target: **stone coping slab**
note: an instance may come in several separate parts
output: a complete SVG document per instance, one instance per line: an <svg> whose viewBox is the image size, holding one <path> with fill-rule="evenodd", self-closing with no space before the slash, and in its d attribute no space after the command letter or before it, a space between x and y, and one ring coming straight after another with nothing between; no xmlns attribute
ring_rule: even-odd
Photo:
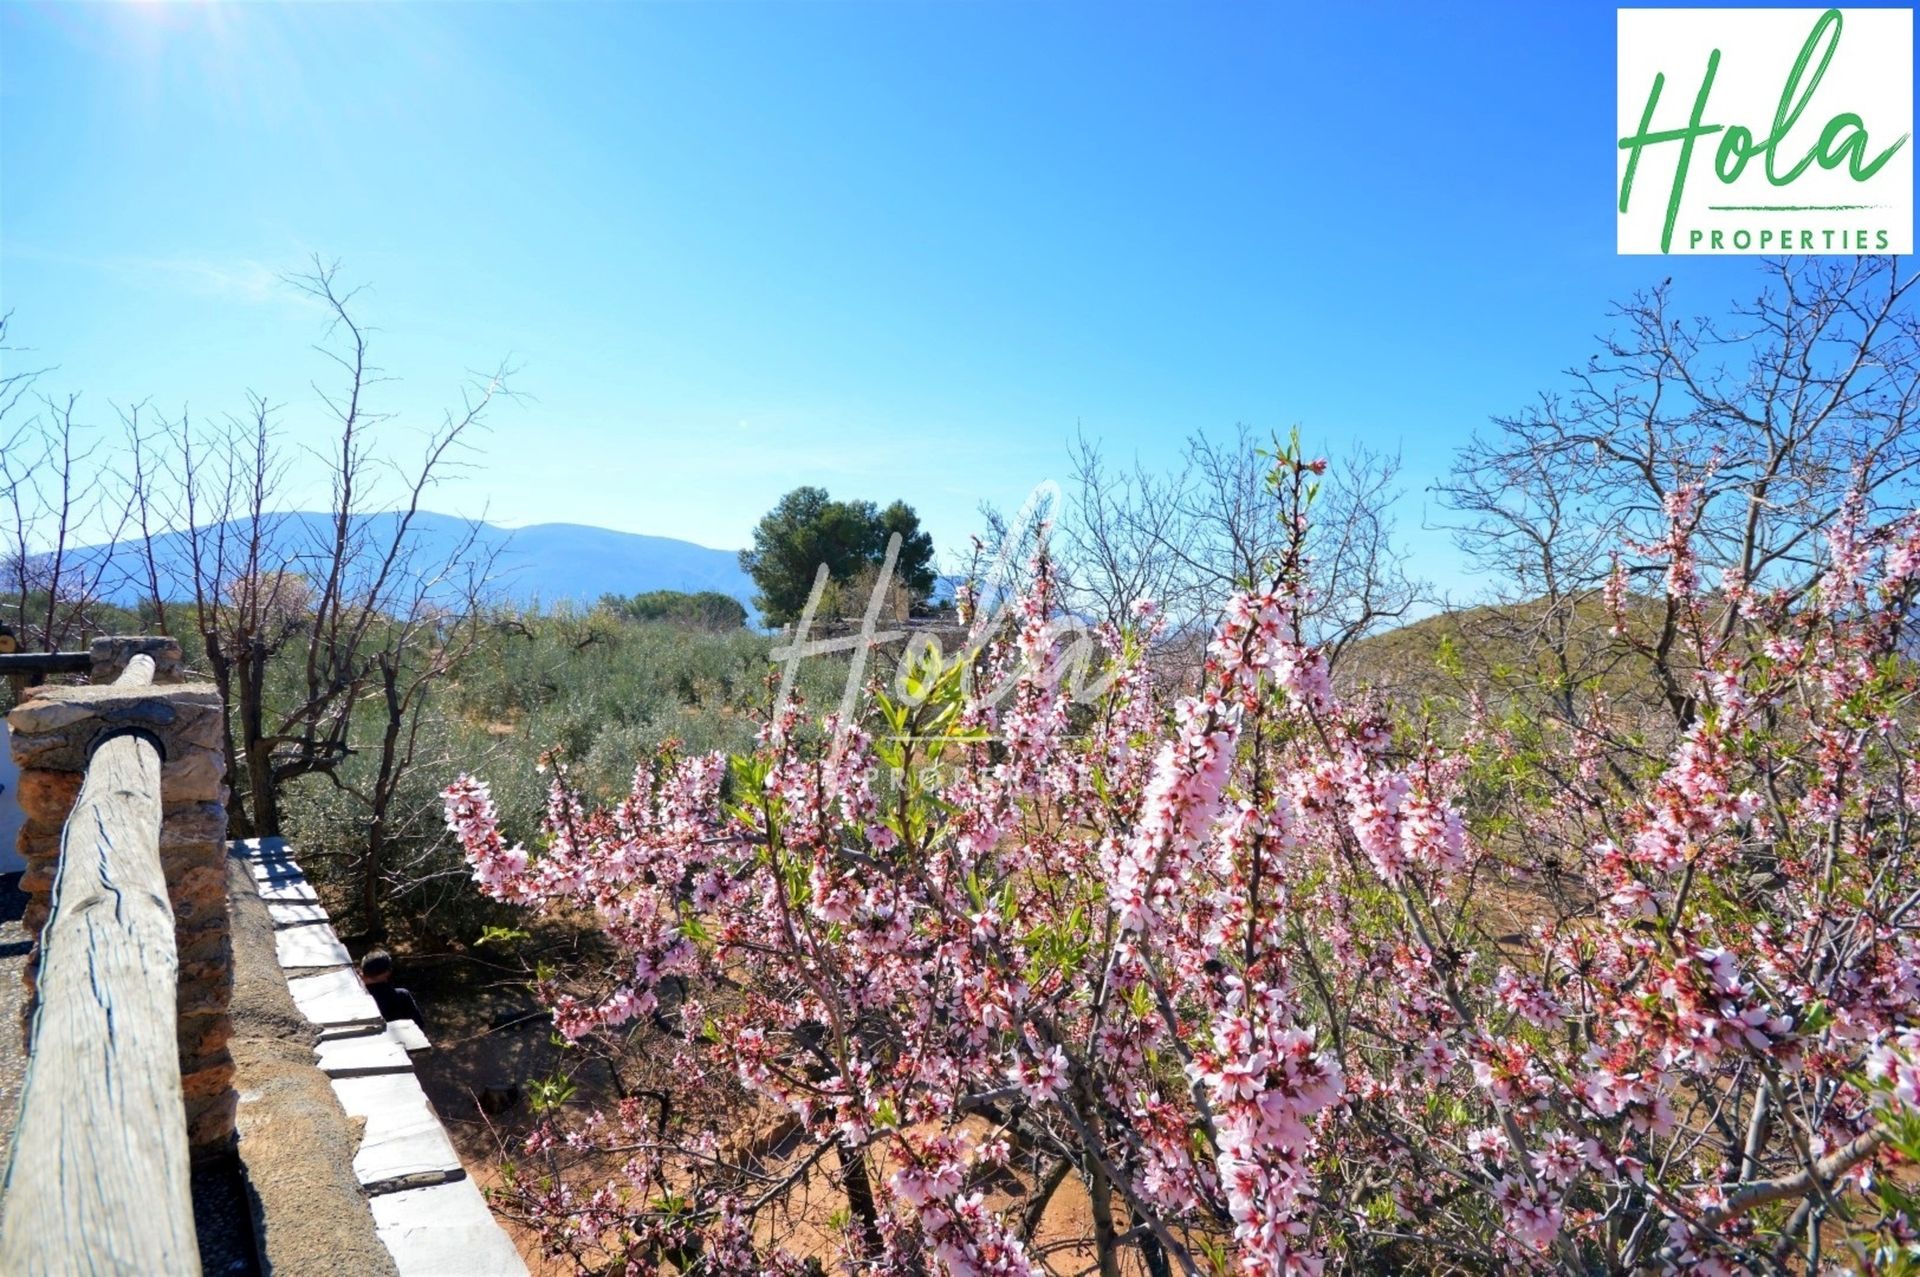
<svg viewBox="0 0 1920 1277"><path fill-rule="evenodd" d="M274 933L277 956L281 966L288 970L349 966L353 961L331 926L325 921L278 929Z"/></svg>
<svg viewBox="0 0 1920 1277"><path fill-rule="evenodd" d="M318 898L312 887L303 877L297 876L269 883L256 881L257 894L270 904L318 904Z"/></svg>
<svg viewBox="0 0 1920 1277"><path fill-rule="evenodd" d="M376 1233L401 1277L527 1277L527 1267L461 1165L458 1155L412 1070L410 1055L430 1048L426 1036L414 1021L385 1022L283 840L264 839L235 842L231 855L246 866L271 919L276 955L284 969L321 955L339 964L310 974L286 973L286 987L301 1015L318 1028L317 1065L346 1114L365 1123L351 1169L373 1213Z"/></svg>
<svg viewBox="0 0 1920 1277"><path fill-rule="evenodd" d="M407 1053L423 1052L429 1050L432 1044L416 1022L410 1019L402 1019L389 1022L386 1027L386 1035L392 1039Z"/></svg>
<svg viewBox="0 0 1920 1277"><path fill-rule="evenodd" d="M258 895L271 906L292 904L318 906L318 897L298 865L288 856L283 855L264 860L237 851L234 856L246 864ZM321 910L318 918L325 919L325 912Z"/></svg>
<svg viewBox="0 0 1920 1277"><path fill-rule="evenodd" d="M264 860L289 859L290 855L286 839L278 837L237 839L232 841L231 850L234 855L249 860Z"/></svg>
<svg viewBox="0 0 1920 1277"><path fill-rule="evenodd" d="M299 1010L310 1022L324 1027L339 1026L364 1026L379 1032L385 1022L372 998L367 993L356 972L350 968L341 968L312 975L291 976L288 980L289 989Z"/></svg>
<svg viewBox="0 0 1920 1277"><path fill-rule="evenodd" d="M526 1277L528 1269L493 1218L478 1187L469 1179L451 1183L395 1192L372 1198L371 1203L377 1232L391 1254L401 1277Z"/></svg>
<svg viewBox="0 0 1920 1277"><path fill-rule="evenodd" d="M351 1022L337 1025L319 1025L319 1041L333 1041L385 1033L385 1022Z"/></svg>
<svg viewBox="0 0 1920 1277"><path fill-rule="evenodd" d="M247 863L256 883L263 885L295 879L304 880L304 874L299 865L288 856L268 860L248 859Z"/></svg>
<svg viewBox="0 0 1920 1277"><path fill-rule="evenodd" d="M333 1088L348 1116L366 1118L365 1132L353 1165L357 1178L372 1194L388 1187L418 1187L423 1182L460 1178L465 1172L449 1138L412 1072L335 1079Z"/></svg>
<svg viewBox="0 0 1920 1277"><path fill-rule="evenodd" d="M386 1033L372 1033L321 1041L315 1048L320 1068L332 1078L366 1076L386 1073L410 1073L412 1067L409 1055L403 1046Z"/></svg>
<svg viewBox="0 0 1920 1277"><path fill-rule="evenodd" d="M267 905L268 918L276 928L299 926L311 923L323 923L331 921L324 908L316 902L295 902L291 903L271 903Z"/></svg>

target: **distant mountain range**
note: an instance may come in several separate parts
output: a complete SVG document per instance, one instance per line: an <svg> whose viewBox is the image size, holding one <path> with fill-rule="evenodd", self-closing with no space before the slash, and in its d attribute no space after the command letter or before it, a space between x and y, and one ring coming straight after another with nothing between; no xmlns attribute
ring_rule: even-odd
<svg viewBox="0 0 1920 1277"><path fill-rule="evenodd" d="M674 538L621 532L592 526L553 523L510 529L482 523L476 542L481 551L496 553L492 585L498 597L520 604L591 603L608 593L627 595L652 590L717 591L750 605L756 587L739 566L736 551L716 549ZM329 545L334 531L332 514L296 512L269 515L264 535L281 561L297 564ZM469 522L455 517L424 512L416 515L410 532L415 561L422 571L441 565L466 534ZM154 551L164 589L191 581L189 542L185 533L168 533L154 538ZM139 546L123 542L117 546L95 547L83 554L107 553L117 561L114 579L133 570ZM390 537L395 514L362 515L369 533L379 542ZM132 603L142 591L136 583L113 592L117 602Z"/></svg>

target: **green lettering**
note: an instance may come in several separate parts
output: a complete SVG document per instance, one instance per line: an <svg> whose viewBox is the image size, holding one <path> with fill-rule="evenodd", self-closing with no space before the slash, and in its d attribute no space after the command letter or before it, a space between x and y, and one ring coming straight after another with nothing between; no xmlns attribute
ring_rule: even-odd
<svg viewBox="0 0 1920 1277"><path fill-rule="evenodd" d="M1869 139L1860 116L1853 113L1844 113L1837 116L1826 126L1812 155L1824 169L1831 170L1839 166L1843 160L1847 161L1849 174L1855 181L1866 181L1879 171L1905 143L1910 135L1903 134L1892 146L1870 161L1865 160ZM1839 140L1843 132L1848 134L1844 141Z"/></svg>
<svg viewBox="0 0 1920 1277"><path fill-rule="evenodd" d="M1776 186L1785 186L1801 174L1812 160L1811 152L1783 176L1775 174L1774 164L1777 148L1805 108L1823 77L1836 49L1842 28L1842 16L1838 9L1829 9L1816 22L1803 46L1783 88L1777 107L1772 130L1765 145L1766 154L1765 169L1769 182ZM1796 97L1795 92L1810 60L1829 28L1833 35L1823 51L1820 61L1804 91Z"/></svg>
<svg viewBox="0 0 1920 1277"><path fill-rule="evenodd" d="M1751 131L1743 126L1736 125L1727 128L1716 153L1715 166L1716 174L1723 183L1730 184L1736 180L1753 153ZM1727 165L1730 157L1733 162L1731 168Z"/></svg>
<svg viewBox="0 0 1920 1277"><path fill-rule="evenodd" d="M1722 126L1702 123L1720 58L1720 50L1714 49L1709 57L1705 74L1695 101L1689 125L1681 129L1649 131L1665 77L1657 73L1637 133L1620 140L1619 146L1630 153L1622 182L1619 211L1627 212L1632 182L1642 148L1649 145L1673 141L1681 141L1681 150L1669 199L1661 243L1663 253L1669 251L1689 165L1695 144L1700 137L1721 131Z"/></svg>

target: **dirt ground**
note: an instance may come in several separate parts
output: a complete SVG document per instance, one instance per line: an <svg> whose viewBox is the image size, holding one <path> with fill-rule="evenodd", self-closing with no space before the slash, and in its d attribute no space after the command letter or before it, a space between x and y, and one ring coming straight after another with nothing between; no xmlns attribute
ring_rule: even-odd
<svg viewBox="0 0 1920 1277"><path fill-rule="evenodd" d="M551 1043L551 1024L515 971L481 958L457 954L396 957L396 982L410 989L419 1005L433 1050L416 1060L416 1073L471 1176L483 1190L498 1186L502 1140L525 1128L529 1115L524 1099L508 1101L528 1080L553 1073L562 1053ZM571 1265L542 1258L535 1236L512 1220L501 1220L535 1277L562 1277L575 1271ZM491 1115L482 1104L502 1110Z"/></svg>

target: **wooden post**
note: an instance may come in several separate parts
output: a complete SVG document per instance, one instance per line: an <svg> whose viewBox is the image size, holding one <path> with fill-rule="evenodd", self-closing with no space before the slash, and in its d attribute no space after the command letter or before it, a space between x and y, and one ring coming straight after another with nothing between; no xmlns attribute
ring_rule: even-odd
<svg viewBox="0 0 1920 1277"><path fill-rule="evenodd" d="M189 1160L176 1031L177 958L173 914L159 857L161 757L151 738L131 733L109 737L95 750L63 834L50 918L44 933L30 1056L0 1211L0 1272L35 1277L42 1274L201 1273L192 1213ZM138 655L115 685L137 686L152 680L153 661Z"/></svg>

